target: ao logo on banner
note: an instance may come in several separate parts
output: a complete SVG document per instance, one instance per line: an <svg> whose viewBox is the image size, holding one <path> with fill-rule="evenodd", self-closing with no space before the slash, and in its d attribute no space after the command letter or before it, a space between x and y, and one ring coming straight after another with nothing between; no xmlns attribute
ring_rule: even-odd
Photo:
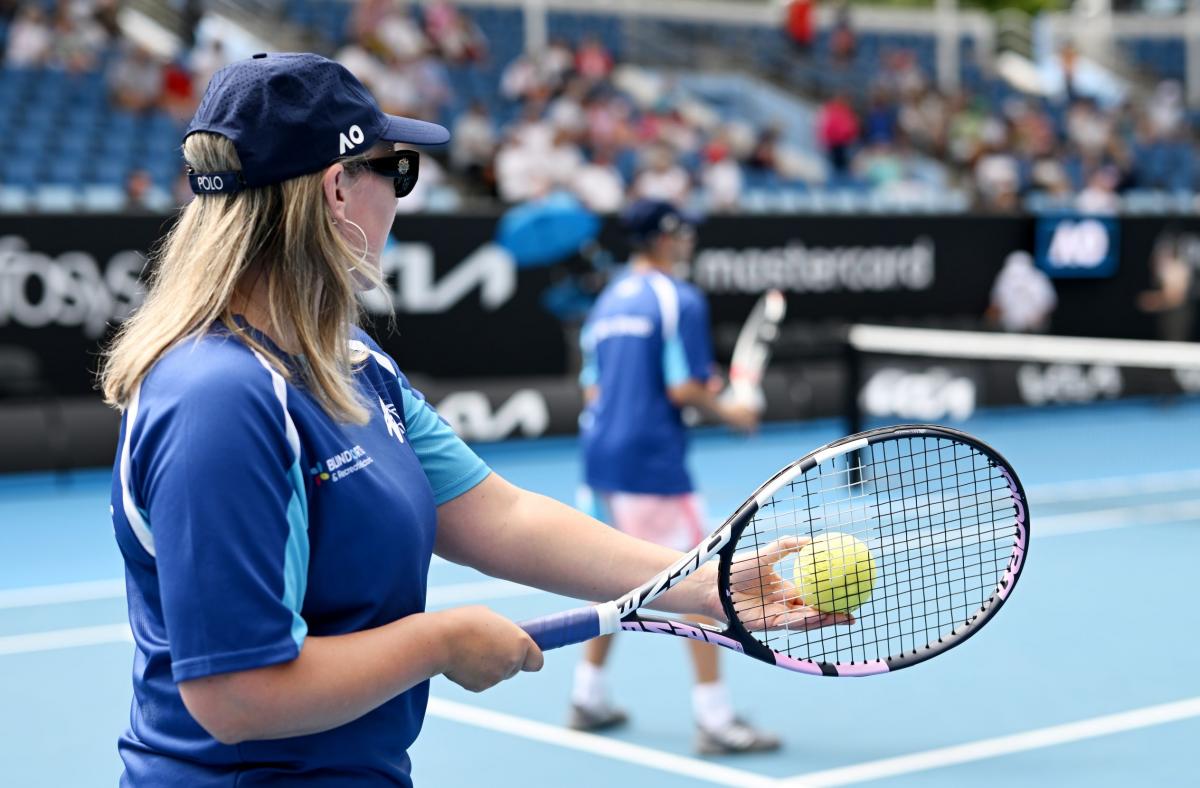
<svg viewBox="0 0 1200 788"><path fill-rule="evenodd" d="M1112 276L1117 269L1119 232L1115 220L1107 218L1059 217L1038 219L1037 228L1037 260L1039 267L1053 277L1085 277L1100 278Z"/></svg>

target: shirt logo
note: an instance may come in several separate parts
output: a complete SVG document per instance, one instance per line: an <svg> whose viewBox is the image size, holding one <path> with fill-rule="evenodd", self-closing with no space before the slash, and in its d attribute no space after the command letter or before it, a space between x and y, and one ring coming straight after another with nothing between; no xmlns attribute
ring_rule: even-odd
<svg viewBox="0 0 1200 788"><path fill-rule="evenodd" d="M389 434L397 439L401 444L405 443L406 430L401 420L397 409L395 405L390 403L385 403L380 397L378 400L387 428Z"/></svg>
<svg viewBox="0 0 1200 788"><path fill-rule="evenodd" d="M359 444L328 458L309 469L309 473L313 478L315 483L318 487L325 482L336 483L349 476L371 465L374 461Z"/></svg>

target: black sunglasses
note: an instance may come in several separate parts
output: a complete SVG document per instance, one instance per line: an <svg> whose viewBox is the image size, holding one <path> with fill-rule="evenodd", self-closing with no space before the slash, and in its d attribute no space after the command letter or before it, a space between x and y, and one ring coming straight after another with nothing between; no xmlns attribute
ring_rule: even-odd
<svg viewBox="0 0 1200 788"><path fill-rule="evenodd" d="M402 198L411 193L417 182L419 167L419 155L417 151L409 150L397 150L388 155L370 158L361 161L364 166L376 173L393 179L396 198Z"/></svg>

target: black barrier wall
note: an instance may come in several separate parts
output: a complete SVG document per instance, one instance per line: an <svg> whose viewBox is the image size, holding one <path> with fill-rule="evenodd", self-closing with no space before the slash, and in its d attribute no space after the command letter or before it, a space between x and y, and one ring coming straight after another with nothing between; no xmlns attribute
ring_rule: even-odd
<svg viewBox="0 0 1200 788"><path fill-rule="evenodd" d="M1033 249L1035 219L1028 217L715 217L699 228L697 256L687 275L709 294L719 356L760 292L777 286L788 295L791 336L802 335L807 327L849 322L951 322L964 327L976 322L987 306L993 280L1010 251ZM582 258L549 267L519 269L491 242L496 216L399 216L382 264L389 287L364 298L372 331L405 370L442 379L565 375L573 369L576 320L602 279ZM143 297L140 280L145 257L170 221L159 217L92 216L0 217L0 396L35 390L65 396L91 394L101 340ZM1113 277L1055 280L1060 302L1051 327L1055 334L1152 339L1156 323L1135 307L1136 294L1151 284L1149 259L1163 238L1183 238L1200 247L1200 218L1131 218L1120 221L1119 260ZM618 261L627 252L614 222L608 222L600 239Z"/></svg>

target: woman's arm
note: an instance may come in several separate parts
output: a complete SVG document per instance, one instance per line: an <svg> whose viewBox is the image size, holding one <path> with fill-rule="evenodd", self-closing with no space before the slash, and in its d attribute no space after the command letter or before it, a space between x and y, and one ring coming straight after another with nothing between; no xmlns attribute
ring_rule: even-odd
<svg viewBox="0 0 1200 788"><path fill-rule="evenodd" d="M682 553L624 535L556 500L519 488L492 472L482 483L439 507L439 521L435 552L449 560L470 566L485 573L581 599L602 601L613 599L640 585L678 559ZM722 619L713 568L710 564L654 602L653 607L669 612L696 613Z"/></svg>
<svg viewBox="0 0 1200 788"><path fill-rule="evenodd" d="M207 732L225 744L308 735L338 727L364 715L422 681L442 673L471 691L481 691L523 670L536 671L542 667L542 652L517 625L483 607L469 607L409 616L378 628L337 636L307 638L298 657L290 662L257 669L228 673L180 682L179 688L187 710Z"/></svg>

